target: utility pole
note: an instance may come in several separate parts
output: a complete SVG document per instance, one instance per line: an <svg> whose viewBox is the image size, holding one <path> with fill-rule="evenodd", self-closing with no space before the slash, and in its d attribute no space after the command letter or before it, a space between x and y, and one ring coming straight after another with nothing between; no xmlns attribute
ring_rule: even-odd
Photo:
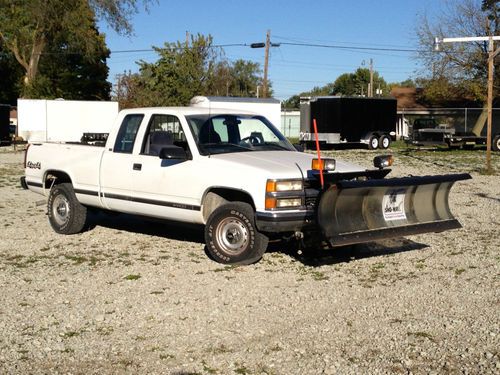
<svg viewBox="0 0 500 375"><path fill-rule="evenodd" d="M370 58L370 83L369 88L368 97L373 97L373 64L373 60L374 59Z"/></svg>
<svg viewBox="0 0 500 375"><path fill-rule="evenodd" d="M268 67L269 59L270 39L270 35L271 31L269 30L268 29L266 37L265 52L264 70L263 89L263 98L267 98L268 88Z"/></svg>
<svg viewBox="0 0 500 375"><path fill-rule="evenodd" d="M494 58L500 53L500 48L494 49L494 40L500 40L500 36L489 36L471 37L445 38L440 39L436 37L434 46L436 51L439 51L441 43L473 42L482 41L488 41L488 77L487 94L488 92L487 101L487 139L486 162L486 172L491 173L491 150L492 118L493 87Z"/></svg>
<svg viewBox="0 0 500 375"><path fill-rule="evenodd" d="M268 93L268 73L269 55L269 51L270 47L279 47L281 43L272 43L270 39L271 33L268 29L265 43L260 42L258 43L254 43L250 44L250 48L265 48L265 54L264 71L263 84L262 97L267 99Z"/></svg>
<svg viewBox="0 0 500 375"><path fill-rule="evenodd" d="M190 35L189 31L186 31L186 37L185 42L186 48L189 47L189 41Z"/></svg>
<svg viewBox="0 0 500 375"><path fill-rule="evenodd" d="M487 172L491 172L491 153L492 119L492 113L493 91L493 82L494 60L495 56L500 52L500 48L494 51L494 42L492 36L489 37L488 62L488 95L487 104L488 108L487 127L487 155L486 153Z"/></svg>

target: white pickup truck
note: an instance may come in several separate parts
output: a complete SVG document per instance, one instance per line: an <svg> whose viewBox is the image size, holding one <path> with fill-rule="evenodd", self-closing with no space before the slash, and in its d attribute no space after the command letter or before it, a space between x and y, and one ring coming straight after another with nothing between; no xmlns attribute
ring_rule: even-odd
<svg viewBox="0 0 500 375"><path fill-rule="evenodd" d="M105 142L90 144L74 143L32 143L26 152L25 173L21 182L26 188L48 197L48 218L53 229L60 234L73 234L84 230L88 207L184 222L205 224L205 236L208 254L219 263L248 264L259 260L266 250L269 238L285 237L332 247L425 232L436 232L461 227L448 208L448 194L455 181L471 178L466 174L385 179L391 157L375 157L375 168L370 170L338 160L317 158L313 155L297 151L265 117L240 111L184 107L130 109L121 111Z"/></svg>

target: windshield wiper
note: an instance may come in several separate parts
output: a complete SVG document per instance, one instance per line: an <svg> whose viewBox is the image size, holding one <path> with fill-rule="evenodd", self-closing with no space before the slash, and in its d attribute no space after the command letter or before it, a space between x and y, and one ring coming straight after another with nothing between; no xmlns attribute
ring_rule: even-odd
<svg viewBox="0 0 500 375"><path fill-rule="evenodd" d="M222 148L229 146L233 146L240 149L247 151L254 151L253 148L245 147L241 145L227 142L219 142L215 143L207 143L201 144L202 147L217 148L219 147Z"/></svg>
<svg viewBox="0 0 500 375"><path fill-rule="evenodd" d="M257 146L269 146L276 147L276 148L288 151L290 151L291 150L287 147L281 145L277 143L271 142L264 142L262 143L257 143L253 145L254 147Z"/></svg>

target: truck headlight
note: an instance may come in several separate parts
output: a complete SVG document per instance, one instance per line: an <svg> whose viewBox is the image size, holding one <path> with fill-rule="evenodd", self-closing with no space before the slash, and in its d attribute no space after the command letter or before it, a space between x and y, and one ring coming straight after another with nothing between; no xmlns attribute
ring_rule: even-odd
<svg viewBox="0 0 500 375"><path fill-rule="evenodd" d="M297 208L303 205L302 202L302 198L285 198L267 197L265 201L265 206L266 210L269 210L283 208Z"/></svg>
<svg viewBox="0 0 500 375"><path fill-rule="evenodd" d="M266 184L266 193L275 192L298 191L302 191L303 187L303 183L302 180L268 180Z"/></svg>
<svg viewBox="0 0 500 375"><path fill-rule="evenodd" d="M286 180L267 180L266 186L265 210L283 209L291 209L303 206L303 191L304 187L302 179L288 179Z"/></svg>

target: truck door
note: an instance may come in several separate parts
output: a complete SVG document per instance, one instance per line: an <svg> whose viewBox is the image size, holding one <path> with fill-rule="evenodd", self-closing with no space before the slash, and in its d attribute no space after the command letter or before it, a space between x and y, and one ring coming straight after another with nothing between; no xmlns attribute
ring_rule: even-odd
<svg viewBox="0 0 500 375"><path fill-rule="evenodd" d="M117 134L115 142L113 146L105 150L101 163L100 170L100 184L101 188L100 193L105 207L114 210L134 213L134 208L128 203L133 195L134 184L133 183L137 167L134 158L134 148L141 147L136 145L136 140L139 128L144 118L144 114L127 114L123 119Z"/></svg>
<svg viewBox="0 0 500 375"><path fill-rule="evenodd" d="M178 117L172 114L153 114L149 120L148 125L144 133L143 141L138 155L134 157L134 162L142 168L135 174L134 182L134 198L140 205L139 209L143 214L163 218L167 218L184 221L192 221L192 218L200 214L199 198L202 193L195 191L199 184L186 184L187 180L193 182L197 174L196 169L197 163L192 160L168 160L159 158L159 152L164 147L181 147L189 156L191 154L182 124Z"/></svg>

